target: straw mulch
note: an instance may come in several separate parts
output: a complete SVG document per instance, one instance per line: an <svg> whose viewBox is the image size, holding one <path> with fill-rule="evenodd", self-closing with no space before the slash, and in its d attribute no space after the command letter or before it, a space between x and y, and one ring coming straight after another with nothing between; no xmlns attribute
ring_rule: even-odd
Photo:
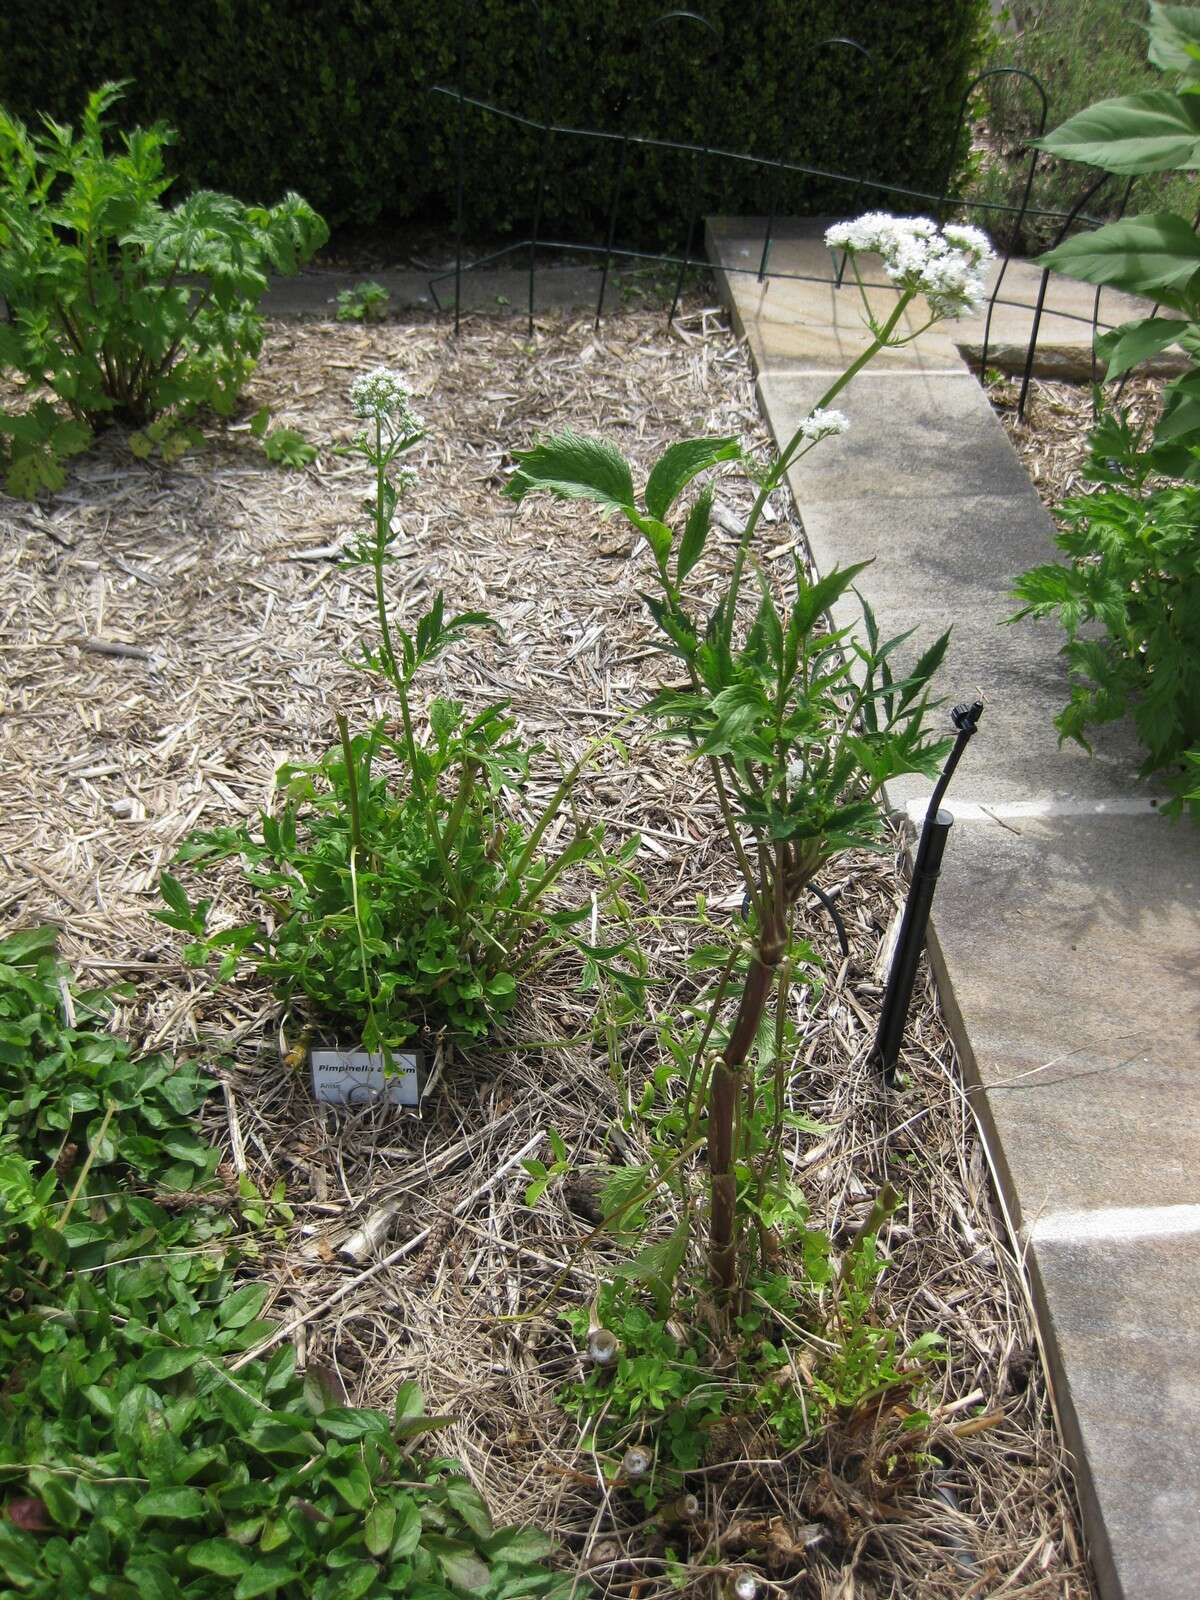
<svg viewBox="0 0 1200 1600"><path fill-rule="evenodd" d="M266 1192L282 1177L296 1220L279 1245L264 1235L255 1269L273 1284L272 1309L309 1363L354 1404L388 1404L399 1380L419 1379L431 1409L457 1419L445 1438L501 1519L549 1527L598 1588L636 1600L669 1593L667 1546L693 1563L685 1586L700 1593L744 1561L778 1593L829 1600L1081 1600L1090 1593L1067 1468L1053 1427L1024 1275L994 1201L987 1165L932 988L922 979L906 1048L904 1088L888 1094L865 1063L880 1002L879 955L903 894L893 858L845 858L825 875L850 935L846 960L823 912L805 928L823 959L823 987L796 997L803 1042L793 1082L794 1105L831 1131L796 1135L792 1163L819 1224L844 1244L887 1177L905 1198L881 1244L890 1261L878 1310L911 1337L935 1328L950 1354L931 1380L928 1458L899 1475L888 1468L891 1429L835 1432L815 1450L781 1460L766 1438L733 1440L693 1479L702 1514L691 1530L650 1528L618 1491L602 1489L576 1420L554 1401L580 1361L546 1294L563 1274L562 1299L589 1300L616 1256L576 1247L592 1226L577 1189L559 1182L530 1210L518 1159L556 1128L579 1168L638 1154L623 1128L609 1059L592 1042L594 1000L564 971L538 985L496 1047L450 1063L423 1117L319 1114L303 1077L286 1059L290 1023L251 979L219 987L181 962L178 939L154 920L157 876L188 832L255 812L283 758L312 756L330 741L335 709L359 722L391 708L345 660L373 619L365 577L330 557L357 524L363 474L326 448L311 470L273 470L238 426L173 467L136 461L115 432L75 466L67 490L43 507L0 501L0 644L4 666L0 811L0 922L59 922L67 955L89 979L137 984L120 1020L144 1045L202 1054L222 1083L207 1113L228 1160ZM470 701L510 698L526 731L569 760L660 679L639 591L648 587L643 556L617 524L540 500L515 514L500 497L512 447L563 424L613 437L644 472L664 444L689 432L735 432L764 444L747 361L715 313L694 307L674 334L652 312L623 313L602 326L547 320L531 341L510 321L470 320L456 343L443 324L273 326L249 399L323 443L350 435L346 385L364 367L383 361L410 373L432 430L391 580L398 607L411 612L442 586L451 606L489 610L504 627L447 656L423 686ZM608 822L614 843L638 829L653 922L645 933L664 1014L683 990L690 915L700 890L718 915L738 904L737 881L706 784L681 757L634 730L624 759L606 751L579 790L580 811ZM801 530L782 498L764 532L763 561L782 582ZM621 1067L634 1088L655 1059L651 1032L621 1043ZM237 873L211 874L216 921L234 912ZM724 519L733 530L746 503L726 487ZM729 530L709 559L728 559Z"/></svg>
<svg viewBox="0 0 1200 1600"><path fill-rule="evenodd" d="M1023 420L1017 413L1020 384L1008 377L988 385L987 394L1045 505L1052 513L1067 497L1086 492L1087 437L1094 423L1093 392L1091 384L1039 379L1032 380ZM1134 377L1118 393L1115 385L1108 392L1136 427L1146 426L1147 437L1160 411L1165 379Z"/></svg>

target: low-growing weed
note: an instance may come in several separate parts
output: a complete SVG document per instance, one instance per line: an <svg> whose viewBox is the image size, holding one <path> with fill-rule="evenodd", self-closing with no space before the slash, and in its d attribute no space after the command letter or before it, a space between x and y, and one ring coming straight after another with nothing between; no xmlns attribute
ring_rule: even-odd
<svg viewBox="0 0 1200 1600"><path fill-rule="evenodd" d="M343 322L362 322L371 323L381 321L386 317L390 295L389 291L377 282L367 280L340 291L337 296L336 320Z"/></svg>
<svg viewBox="0 0 1200 1600"><path fill-rule="evenodd" d="M257 310L270 271L293 273L329 236L323 220L296 194L271 207L248 205L227 195L199 190L170 209L161 202L172 181L164 170L164 154L174 135L162 124L121 135L115 150L108 138L108 116L124 85L109 82L88 97L78 132L46 116L38 133L0 109L0 294L8 306L8 319L0 324L0 369L17 373L32 404L0 413L0 464L9 493L26 496L62 488L65 458L85 448L96 429L115 419L137 429L145 452L160 442L146 424L169 416L166 437L177 454L179 429L202 408L229 416L262 348L263 321Z"/></svg>
<svg viewBox="0 0 1200 1600"><path fill-rule="evenodd" d="M534 1530L494 1527L481 1497L452 1460L417 1455L417 1442L447 1423L425 1415L416 1384L401 1384L391 1414L350 1407L329 1394L316 1372L298 1375L291 1345L245 1362L244 1354L275 1330L263 1316L269 1290L238 1275L243 1248L224 1186L213 1181L218 1153L194 1130L193 1117L211 1084L195 1067L157 1057L139 1061L106 1026L102 998L73 992L54 950L54 931L41 929L0 940L0 1225L6 1236L0 1274L0 1600L58 1600L65 1594L105 1596L107 1600L255 1600L382 1600L387 1597L566 1595L571 1583L544 1565L552 1543ZM252 1189L239 1195L243 1220L257 1227L291 1220L279 1190L267 1200Z"/></svg>

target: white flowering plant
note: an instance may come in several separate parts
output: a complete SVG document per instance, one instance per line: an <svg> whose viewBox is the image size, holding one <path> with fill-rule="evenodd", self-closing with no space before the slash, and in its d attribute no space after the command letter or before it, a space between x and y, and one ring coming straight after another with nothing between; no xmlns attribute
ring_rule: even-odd
<svg viewBox="0 0 1200 1600"><path fill-rule="evenodd" d="M932 773L949 744L926 733L931 680L946 653L948 633L935 640L907 670L896 665L906 635L884 639L864 601L865 638L827 620L866 563L835 570L815 581L795 554L786 582L779 583L757 557L756 536L767 500L812 448L846 432L850 420L832 404L879 350L916 336L901 329L905 311L923 296L931 323L977 303L991 256L985 238L975 230L872 215L829 229L829 246L856 255L878 252L897 295L891 314L880 320L863 295L870 342L801 421L784 447L764 463L732 437L693 438L671 445L650 472L639 498L628 461L607 441L562 433L520 453L506 493L518 502L537 491L591 502L630 521L650 551L656 593L644 597L660 633L660 646L684 677L652 695L645 708L662 736L681 741L709 775L745 886L745 915L714 993L691 1076L693 1099L682 1125L706 1128L710 1206L709 1261L713 1286L727 1308L740 1303L758 1238L760 1266L765 1257L767 1192L781 1183L782 1079L761 1080L755 1055L780 1072L789 988L813 953L794 937L794 908L824 864L840 851L877 845L881 833L883 786L902 772ZM723 580L711 546L715 471L739 471L757 492ZM687 1241L668 1251L654 1244L656 1271L669 1259L677 1272ZM763 1049L774 996L776 1050Z"/></svg>
<svg viewBox="0 0 1200 1600"><path fill-rule="evenodd" d="M524 744L506 702L471 710L455 700L434 696L422 717L413 697L414 681L447 647L492 623L482 612L447 615L442 592L408 630L393 617L385 588L400 500L417 475L402 462L426 437L404 377L382 366L354 380L349 398L361 428L342 452L363 461L375 479L363 535L345 551L345 565L371 568L379 641L363 647L357 666L384 679L397 698L400 718L381 717L364 733L352 735L345 715L337 714L337 743L319 761L282 767L276 777L276 802L257 824L192 835L176 859L198 866L237 856L262 904L263 916L216 932L208 930L209 901L192 903L179 880L164 875L162 920L192 936L188 958L201 963L216 955L225 978L245 959L272 981L285 1004L300 1002L306 1024L389 1056L420 1033L459 1043L485 1036L517 1001L519 979L570 945L586 971L636 998L641 984L639 957L624 941L599 947L581 935L632 880L625 866L638 840L614 857L606 852L602 828L579 823L551 848L544 846L588 757L565 772L528 827L517 818L518 805L541 747ZM561 893L574 868L594 887L573 900Z"/></svg>

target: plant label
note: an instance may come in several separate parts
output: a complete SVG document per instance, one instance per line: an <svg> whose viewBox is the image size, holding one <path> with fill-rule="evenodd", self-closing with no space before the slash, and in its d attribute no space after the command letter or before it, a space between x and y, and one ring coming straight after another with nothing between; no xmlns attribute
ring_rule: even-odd
<svg viewBox="0 0 1200 1600"><path fill-rule="evenodd" d="M414 1107L420 1104L419 1057L417 1053L392 1053L392 1071L385 1073L383 1053L358 1050L315 1049L310 1052L313 1088L317 1102L337 1106L363 1107L373 1104Z"/></svg>

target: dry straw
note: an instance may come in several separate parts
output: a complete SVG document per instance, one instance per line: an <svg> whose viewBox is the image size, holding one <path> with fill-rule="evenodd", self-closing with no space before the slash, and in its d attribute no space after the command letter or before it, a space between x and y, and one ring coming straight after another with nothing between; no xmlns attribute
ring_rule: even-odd
<svg viewBox="0 0 1200 1600"><path fill-rule="evenodd" d="M554 1401L580 1359L552 1309L519 1321L563 1275L562 1297L589 1300L613 1257L577 1246L593 1224L587 1169L615 1156L609 1061L589 1042L595 1005L568 970L547 973L498 1047L453 1062L426 1118L321 1115L299 1073L281 1063L272 997L249 981L218 988L182 965L176 938L152 919L157 875L188 831L248 815L267 798L275 765L331 743L335 709L361 720L387 710L373 684L342 661L373 615L366 579L330 558L357 525L362 473L325 450L316 466L292 475L268 467L246 429L234 428L215 446L170 468L134 460L115 434L75 466L68 489L45 507L3 501L0 546L0 922L60 922L67 954L89 979L138 985L120 1021L144 1044L200 1053L224 1083L206 1114L229 1159L265 1192L283 1177L297 1224L256 1262L305 1362L325 1368L354 1404L388 1404L400 1380L419 1379L431 1409L457 1419L442 1444L459 1455L500 1520L543 1524L612 1592L640 1600L668 1593L665 1537L600 1485L576 1424ZM797 1137L792 1157L817 1219L845 1242L886 1177L906 1196L882 1244L891 1262L881 1309L911 1336L937 1328L951 1353L930 1397L938 1465L889 1481L890 1423L782 1460L764 1436L715 1439L696 1487L692 1548L735 1577L743 1562L767 1573L774 1592L841 1600L1051 1600L1087 1596L1070 1483L1049 1413L1023 1279L991 1200L987 1166L932 990L925 984L906 1048L907 1087L889 1097L865 1064L882 989L876 960L903 893L893 859L841 859L825 875L851 936L847 962L822 915L807 929L826 961L823 993L803 998L794 1103L832 1131ZM626 532L542 500L515 519L499 493L511 465L505 451L553 427L606 434L645 468L668 441L707 431L765 441L746 360L715 312L697 308L669 335L656 312L618 314L596 335L587 323L543 322L531 344L506 321L469 320L457 344L441 325L274 325L248 399L320 441L349 436L348 381L380 361L408 372L432 431L391 582L402 609L445 587L450 604L492 611L504 629L453 652L424 684L470 701L509 697L526 730L569 761L660 679L638 590L648 587ZM687 916L700 890L721 913L737 903L737 883L706 789L680 755L633 734L627 763L610 754L580 790L580 806L620 837L637 828L653 918L645 931L661 1009L686 990ZM528 1210L515 1157L553 1126L584 1173ZM767 565L788 560L802 530L780 497L762 540ZM635 1077L654 1062L651 1035L623 1040L624 1066ZM233 916L238 877L215 878L215 921ZM719 514L727 550L747 507L727 496ZM557 776L547 761L538 782L547 795Z"/></svg>

